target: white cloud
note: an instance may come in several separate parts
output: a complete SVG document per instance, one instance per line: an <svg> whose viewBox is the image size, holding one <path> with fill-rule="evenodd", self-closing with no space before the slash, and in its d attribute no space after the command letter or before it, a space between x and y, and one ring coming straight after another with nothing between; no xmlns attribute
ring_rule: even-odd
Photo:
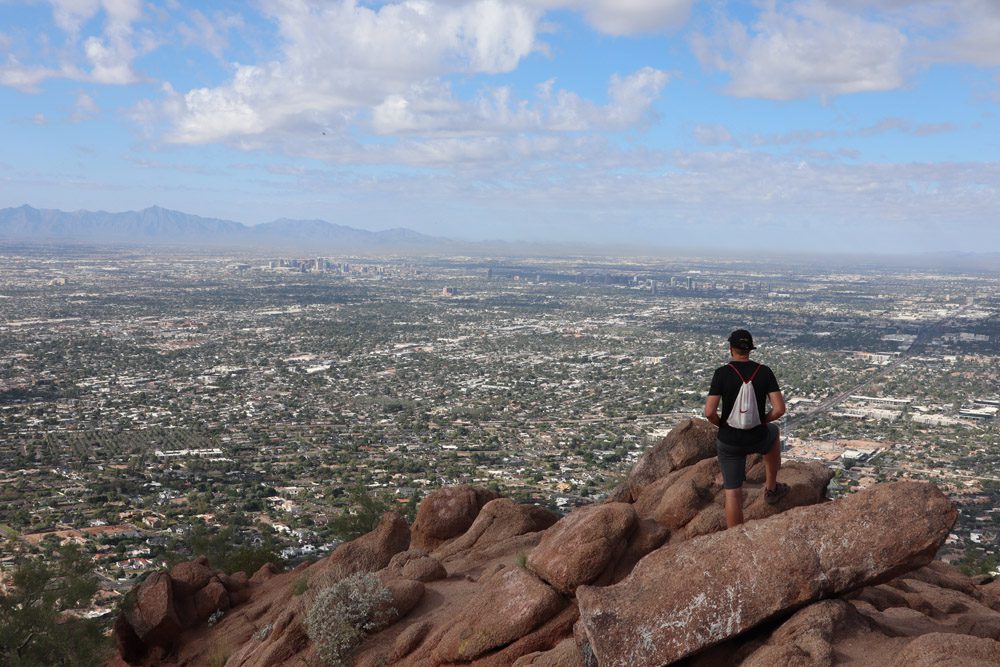
<svg viewBox="0 0 1000 667"><path fill-rule="evenodd" d="M315 141L318 136L343 138L347 127L361 125L383 135L446 135L628 128L647 121L652 104L670 76L649 66L626 76L613 76L608 87L608 104L599 105L550 84L540 87L536 99L516 101L507 87L484 88L476 100L457 99L442 77L450 73L495 73L509 71L536 47L536 25L541 15L538 9L492 0L445 4L411 0L369 8L348 0L322 5L296 0L286 0L272 9L284 41L279 58L267 63L237 66L233 79L220 87L198 89L170 96L165 108L173 120L168 140L179 143L231 142L245 147ZM436 162L437 151L422 147L431 162ZM470 146L470 155L484 149Z"/></svg>
<svg viewBox="0 0 1000 667"><path fill-rule="evenodd" d="M229 46L228 34L230 30L244 27L244 21L240 15L217 12L207 14L197 9L189 11L189 21L178 23L178 31L185 43L204 49L217 58L222 58L224 50Z"/></svg>
<svg viewBox="0 0 1000 667"><path fill-rule="evenodd" d="M96 83L124 85L136 82L140 79L133 69L132 63L139 52L134 42L133 25L142 15L142 6L140 0L100 0L105 13L105 22L103 35L89 37L84 43L84 52L91 65L90 79Z"/></svg>
<svg viewBox="0 0 1000 667"><path fill-rule="evenodd" d="M284 41L279 59L267 63L237 66L233 80L222 86L193 90L173 101L176 122L170 139L183 143L200 143L291 130L341 125L359 110L383 104L378 116L383 123L409 124L407 102L392 97L428 98L419 91L436 85L433 79L448 72L469 73L509 71L534 48L537 11L492 0L445 6L420 0L407 0L374 9L346 0L321 5L301 0L288 0L269 6Z"/></svg>
<svg viewBox="0 0 1000 667"><path fill-rule="evenodd" d="M50 78L60 75L61 71L38 65L25 66L21 64L13 55L9 55L7 62L0 67L0 85L12 87L22 91L32 93L38 91L40 83Z"/></svg>
<svg viewBox="0 0 1000 667"><path fill-rule="evenodd" d="M736 143L734 138L731 133L725 126L717 124L702 124L694 127L693 132L693 136L698 143L703 145L710 146Z"/></svg>
<svg viewBox="0 0 1000 667"><path fill-rule="evenodd" d="M486 91L475 102L465 103L453 98L449 89L443 85L414 87L412 94L392 94L372 110L372 128L380 134L421 133L448 133L575 132L593 130L621 130L641 125L651 115L651 106L669 79L669 73L646 67L626 76L615 75L609 80L607 105L598 105L568 90L555 88L555 80L550 80L537 87L536 100L514 100L508 87L500 87Z"/></svg>
<svg viewBox="0 0 1000 667"><path fill-rule="evenodd" d="M944 35L938 39L929 40L922 45L923 56L934 61L968 63L984 67L992 67L1000 64L1000 4L994 0L959 0L949 4L949 13L939 14L944 25Z"/></svg>
<svg viewBox="0 0 1000 667"><path fill-rule="evenodd" d="M53 18L57 26L64 31L74 36L81 30L82 26L96 15L100 8L101 0L50 0L53 11Z"/></svg>
<svg viewBox="0 0 1000 667"><path fill-rule="evenodd" d="M721 18L719 28L712 36L696 35L692 42L693 49L704 64L726 71L732 77L728 89L732 95L783 100L813 95L823 96L894 89L903 83L903 52L908 40L899 29L846 12L819 0L792 3L772 3L771 7L764 9L752 25Z"/></svg>
<svg viewBox="0 0 1000 667"><path fill-rule="evenodd" d="M61 61L54 65L22 65L13 54L9 54L7 63L0 67L0 84L15 87L26 92L37 92L41 83L47 79L59 78L113 85L131 84L141 80L132 67L135 58L155 48L157 41L150 33L136 34L133 25L142 18L142 0L50 0L55 24L68 35L66 47L57 52ZM104 20L100 34L92 35L80 42L80 32L103 11ZM48 52L46 33L37 36L41 46L34 49L35 53L44 54ZM86 69L73 60L78 53L87 64Z"/></svg>
<svg viewBox="0 0 1000 667"><path fill-rule="evenodd" d="M88 94L83 92L79 92L76 97L73 111L70 118L74 122L81 122L94 117L101 111L93 97Z"/></svg>

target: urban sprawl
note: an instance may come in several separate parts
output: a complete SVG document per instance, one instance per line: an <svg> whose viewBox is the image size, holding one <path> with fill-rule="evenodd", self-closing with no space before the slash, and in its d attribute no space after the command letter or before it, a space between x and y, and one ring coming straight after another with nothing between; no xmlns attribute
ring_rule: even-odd
<svg viewBox="0 0 1000 667"><path fill-rule="evenodd" d="M349 535L358 507L411 511L422 496L443 485L473 483L557 510L602 499L649 445L680 421L701 414L712 370L727 359L726 335L735 327L749 328L759 346L753 357L775 369L790 409L782 424L786 458L822 460L836 471L830 494L841 495L888 478L932 479L960 505L960 518L941 556L972 570L997 570L1000 519L999 394L996 350L1000 342L1000 281L995 274L743 262L736 260L256 257L84 249L61 251L28 248L0 256L0 593L15 562L29 554L47 559L61 544L76 543L92 557L103 589L86 614L108 614L142 574L191 555L203 544L221 545L222 552L257 549L290 563L323 555Z"/></svg>

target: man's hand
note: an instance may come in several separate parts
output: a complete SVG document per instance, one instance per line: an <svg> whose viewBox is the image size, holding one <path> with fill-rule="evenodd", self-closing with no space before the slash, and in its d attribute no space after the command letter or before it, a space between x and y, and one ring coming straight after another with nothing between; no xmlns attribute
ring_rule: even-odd
<svg viewBox="0 0 1000 667"><path fill-rule="evenodd" d="M717 410L721 399L721 395L708 395L704 410L704 415L707 420L716 426L720 426L721 420Z"/></svg>
<svg viewBox="0 0 1000 667"><path fill-rule="evenodd" d="M768 398L771 404L771 408L766 415L763 421L765 424L781 418L786 413L786 407L781 390L768 393Z"/></svg>

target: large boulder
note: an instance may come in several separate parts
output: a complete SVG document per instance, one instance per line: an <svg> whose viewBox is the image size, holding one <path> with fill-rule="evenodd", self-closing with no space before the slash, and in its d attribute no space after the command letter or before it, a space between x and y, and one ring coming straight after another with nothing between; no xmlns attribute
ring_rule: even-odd
<svg viewBox="0 0 1000 667"><path fill-rule="evenodd" d="M718 460L712 457L674 471L637 490L634 505L637 515L643 519L653 520L671 532L671 544L725 529L724 496ZM815 504L826 500L826 490L833 472L819 462L786 462L779 473L779 480L789 486L790 492L776 505L766 504L763 492L764 470L761 456L748 457L747 484L744 488L744 520L759 519L774 515L793 507Z"/></svg>
<svg viewBox="0 0 1000 667"><path fill-rule="evenodd" d="M716 455L715 444L718 428L705 419L688 419L675 426L663 439L644 453L633 467L623 485L610 496L610 501L633 502L644 487L674 471L693 464Z"/></svg>
<svg viewBox="0 0 1000 667"><path fill-rule="evenodd" d="M770 618L819 599L892 578L929 562L948 534L957 514L954 506L934 485L917 482L897 482L881 485L834 502L792 509L763 521L752 521L735 528L662 548L646 556L622 583L606 587L581 586L576 592L580 609L581 637L600 665L666 664L742 632Z"/></svg>
<svg viewBox="0 0 1000 667"><path fill-rule="evenodd" d="M174 584L176 592L183 594L191 594L207 585L216 574L204 561L196 560L177 564L169 571Z"/></svg>
<svg viewBox="0 0 1000 667"><path fill-rule="evenodd" d="M565 600L554 590L525 569L517 567L505 567L484 578L480 592L468 603L457 618L457 622L447 630L438 643L434 653L435 661L443 663L473 660L490 651L523 637L558 613L566 604Z"/></svg>
<svg viewBox="0 0 1000 667"><path fill-rule="evenodd" d="M173 591L174 587L170 576L164 572L157 572L148 576L136 590L134 602L127 603L124 611L124 615L136 638L146 647L155 647L170 648L182 631L183 626L176 609Z"/></svg>
<svg viewBox="0 0 1000 667"><path fill-rule="evenodd" d="M836 664L923 665L966 667L1000 664L973 657L980 648L992 646L982 640L1000 638L1000 613L981 604L974 582L956 569L937 560L927 566L904 574L886 583L861 588L838 599L824 600L802 608L763 640L755 638L738 646L721 646L708 652L723 656L722 662L749 667L829 667ZM901 654L909 657L900 662Z"/></svg>
<svg viewBox="0 0 1000 667"><path fill-rule="evenodd" d="M374 572L388 566L393 556L408 549L410 542L410 530L404 518L396 512L387 512L382 515L378 524L374 530L349 542L339 545L323 563L320 569L330 572L337 579L359 572Z"/></svg>
<svg viewBox="0 0 1000 667"><path fill-rule="evenodd" d="M471 526L460 536L448 542L434 552L434 556L441 559L447 559L461 552L475 549L483 550L506 541L514 537L543 530L555 524L559 519L558 515L537 506L517 503L509 498L497 498L486 503L479 512Z"/></svg>
<svg viewBox="0 0 1000 667"><path fill-rule="evenodd" d="M470 486L452 486L436 490L423 499L418 507L412 530L412 546L431 553L444 542L460 535L470 528L483 506L501 495L487 489Z"/></svg>
<svg viewBox="0 0 1000 667"><path fill-rule="evenodd" d="M193 597L197 624L207 621L215 612L227 612L231 605L229 595L224 586L218 579L212 578L207 585L196 591Z"/></svg>
<svg viewBox="0 0 1000 667"><path fill-rule="evenodd" d="M715 501L716 497L723 489L719 479L720 470L717 458L710 458L670 473L638 490L635 502L635 511L640 517L652 519L672 531L676 531L694 518L702 509Z"/></svg>
<svg viewBox="0 0 1000 667"><path fill-rule="evenodd" d="M625 503L606 503L577 509L566 516L544 533L539 544L528 556L527 567L554 588L570 596L580 584L593 582L626 547L626 541L636 524L637 518L632 505Z"/></svg>

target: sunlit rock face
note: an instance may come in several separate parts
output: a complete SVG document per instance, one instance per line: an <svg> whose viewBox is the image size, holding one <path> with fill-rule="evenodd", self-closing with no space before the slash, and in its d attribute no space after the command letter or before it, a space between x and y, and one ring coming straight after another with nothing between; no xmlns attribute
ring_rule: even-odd
<svg viewBox="0 0 1000 667"><path fill-rule="evenodd" d="M375 572L395 611L352 650L346 664L431 666L460 663L484 667L666 664L694 653L705 664L830 666L834 656L848 656L858 664L921 666L993 664L1000 634L1000 588L987 579L974 582L949 566L930 561L955 518L954 506L931 485L913 482L888 483L831 503L824 496L831 472L820 464L787 462L779 476L792 490L777 506L762 499L763 467L759 456L748 458L744 525L725 531L721 480L714 454L715 427L701 419L685 420L643 456L621 487L606 501L575 509L563 517L472 486L446 487L423 499L412 529L398 514L386 513L373 531L339 547L331 556L284 573L269 565L252 575L218 573L203 558L148 578L116 621L117 664L195 666L226 660L227 667L321 664L305 620L319 589L350 573ZM213 624L202 617L213 608Z"/></svg>

